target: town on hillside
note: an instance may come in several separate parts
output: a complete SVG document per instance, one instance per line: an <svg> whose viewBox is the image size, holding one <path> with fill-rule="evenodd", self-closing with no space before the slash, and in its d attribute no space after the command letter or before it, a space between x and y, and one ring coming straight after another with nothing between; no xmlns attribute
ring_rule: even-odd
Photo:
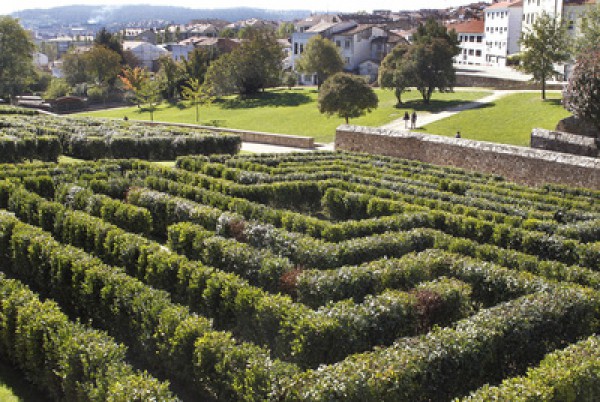
<svg viewBox="0 0 600 402"><path fill-rule="evenodd" d="M460 44L460 53L454 59L460 65L503 67L515 62L510 58L520 52L519 40L542 12L562 16L567 22L569 36L576 36L581 15L595 1L583 0L506 0L508 1L479 2L464 6L438 10L426 9L414 11L373 10L371 14L346 14L340 13L316 14L294 21L270 21L254 18L233 22L217 19L194 20L184 24L175 24L162 20L150 20L117 24L111 24L108 30L119 38L125 50L135 57L135 64L153 72L158 72L160 57L168 56L175 60L187 59L196 48L219 52L229 52L239 44L248 28L267 28L276 32L286 55L284 66L294 71L297 60L310 38L318 35L332 40L341 51L344 62L344 70L369 77L372 82L376 81L378 69L384 57L399 43L410 43L417 26L430 18L443 22L449 30L456 30ZM54 77L63 77L63 57L70 52L84 52L90 49L96 34L105 27L95 20L67 25L34 23L28 26L38 47L35 57L36 66L51 72ZM316 77L311 74L300 74L298 84L316 84ZM569 64L564 64L562 72L567 77Z"/></svg>

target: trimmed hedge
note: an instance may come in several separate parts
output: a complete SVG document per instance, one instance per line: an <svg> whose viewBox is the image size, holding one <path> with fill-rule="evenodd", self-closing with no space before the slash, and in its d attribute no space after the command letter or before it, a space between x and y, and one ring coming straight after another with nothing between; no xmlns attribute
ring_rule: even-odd
<svg viewBox="0 0 600 402"><path fill-rule="evenodd" d="M501 385L495 387L486 385L460 401L478 401L503 400L519 401L596 402L600 393L600 338L595 335L566 348L552 353L545 357L537 367L529 369L526 376L507 379L503 381Z"/></svg>
<svg viewBox="0 0 600 402"><path fill-rule="evenodd" d="M271 360L267 351L255 345L236 342L228 333L212 331L210 320L190 314L187 308L173 304L165 292L155 290L128 276L120 269L109 267L80 250L57 242L49 235L37 228L19 222L13 217L0 214L0 256L11 265L4 267L18 277L30 283L58 301L70 313L85 319L92 319L95 324L107 330L120 340L131 346L132 352L147 365L206 398L216 397L225 399L264 398L277 383L276 377L294 370L292 366Z"/></svg>
<svg viewBox="0 0 600 402"><path fill-rule="evenodd" d="M300 374L291 379L280 396L282 400L296 401L300 400L313 401L345 400L354 401L448 400L486 383L496 382L508 376L517 374L538 361L547 353L566 342L573 342L598 330L597 324L600 302L597 293L565 286L548 292L541 292L519 298L479 312L470 318L460 321L452 328L435 329L422 337L401 339L389 348L378 349L369 353L353 355L338 364L320 367Z"/></svg>
<svg viewBox="0 0 600 402"><path fill-rule="evenodd" d="M174 401L178 400L169 390L169 382L160 382L146 373L136 372L125 360L126 348L102 332L94 330L79 323L71 322L53 301L47 300L43 302L26 286L15 280L7 279L0 272L0 353L26 374L27 378L45 391L47 395L57 400L98 401L122 401L147 400Z"/></svg>

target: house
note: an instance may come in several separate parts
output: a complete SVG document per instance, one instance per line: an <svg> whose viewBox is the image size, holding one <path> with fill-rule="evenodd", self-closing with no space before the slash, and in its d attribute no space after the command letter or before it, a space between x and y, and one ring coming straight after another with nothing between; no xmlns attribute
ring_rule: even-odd
<svg viewBox="0 0 600 402"><path fill-rule="evenodd" d="M155 45L157 42L157 33L154 29L136 28L126 28L120 31L121 36L123 41L138 41L150 43Z"/></svg>
<svg viewBox="0 0 600 402"><path fill-rule="evenodd" d="M339 15L324 15L312 16L295 24L296 31L291 37L291 46L290 65L294 70L297 61L303 52L309 40L317 35L330 40L339 48L344 64L344 71L358 73L367 71L369 76L376 76L379 64L394 46L404 40L401 36L391 32L387 29L386 24L392 22L388 17L377 15L347 14ZM316 84L316 76L312 74L301 74L299 78L299 84Z"/></svg>
<svg viewBox="0 0 600 402"><path fill-rule="evenodd" d="M161 47L168 51L172 59L176 61L188 60L189 55L195 48L194 44L174 43L172 42L161 45Z"/></svg>
<svg viewBox="0 0 600 402"><path fill-rule="evenodd" d="M484 50L485 50L484 36L485 32L485 22L482 20L471 20L469 21L461 22L447 25L446 27L448 31L455 31L458 37L459 42L460 52L455 58L455 63L459 64L474 65L483 65L485 62Z"/></svg>
<svg viewBox="0 0 600 402"><path fill-rule="evenodd" d="M152 72L157 72L159 68L158 61L160 57L168 55L168 51L161 47L146 42L136 41L125 41L123 44L123 49L127 51L131 51L139 61L141 66Z"/></svg>
<svg viewBox="0 0 600 402"><path fill-rule="evenodd" d="M519 41L521 34L521 30L523 15L523 1L512 0L495 3L485 9L485 64L502 67L506 65L508 56L518 53L520 50Z"/></svg>
<svg viewBox="0 0 600 402"><path fill-rule="evenodd" d="M191 45L196 48L202 48L208 51L216 52L219 54L225 53L229 53L240 45L241 41L237 39L225 38L219 38L197 37L192 37L178 43L184 45Z"/></svg>

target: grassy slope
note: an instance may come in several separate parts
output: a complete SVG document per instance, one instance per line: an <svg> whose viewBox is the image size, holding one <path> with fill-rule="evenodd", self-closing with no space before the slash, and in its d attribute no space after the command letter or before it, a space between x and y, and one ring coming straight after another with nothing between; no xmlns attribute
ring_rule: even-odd
<svg viewBox="0 0 600 402"><path fill-rule="evenodd" d="M524 146L529 146L532 128L554 129L559 120L570 115L560 104L560 92L547 93L547 101L542 101L539 93L523 93L506 96L491 104L478 109L465 111L451 117L430 124L420 130L429 133L450 136L454 136L456 132L460 130L462 138Z"/></svg>
<svg viewBox="0 0 600 402"><path fill-rule="evenodd" d="M328 117L319 113L316 105L317 91L309 88L295 88L291 90L270 90L256 98L241 100L235 97L228 97L218 101L210 106L200 108L200 124L215 124L222 127L236 128L285 134L312 136L318 142L332 142L334 138L335 128L345 121L337 116ZM363 117L349 120L351 124L371 126L380 126L403 116L405 111L415 109L424 113L429 110L440 110L454 106L459 103L473 100L489 95L487 91L476 91L434 94L432 104L426 107L419 102L420 96L416 90L402 95L405 103L402 108L395 108L396 101L392 91L376 90L380 100L379 107ZM195 123L195 109L186 105L173 105L163 104L155 114L156 121ZM149 120L149 112L141 112L135 107L100 111L82 114L95 117L122 118L126 116L131 119Z"/></svg>

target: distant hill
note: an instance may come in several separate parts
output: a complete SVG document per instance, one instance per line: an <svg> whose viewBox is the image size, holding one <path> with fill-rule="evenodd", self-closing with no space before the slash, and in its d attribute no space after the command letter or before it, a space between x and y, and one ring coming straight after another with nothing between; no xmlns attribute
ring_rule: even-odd
<svg viewBox="0 0 600 402"><path fill-rule="evenodd" d="M13 13L12 16L20 19L24 26L39 26L85 24L94 24L106 26L122 25L138 21L159 20L177 23L186 23L194 19L221 19L230 22L252 18L289 21L299 18L304 18L311 13L307 10L270 10L251 8L205 9L192 9L183 7L138 5L108 6L66 6L47 9L29 9Z"/></svg>

